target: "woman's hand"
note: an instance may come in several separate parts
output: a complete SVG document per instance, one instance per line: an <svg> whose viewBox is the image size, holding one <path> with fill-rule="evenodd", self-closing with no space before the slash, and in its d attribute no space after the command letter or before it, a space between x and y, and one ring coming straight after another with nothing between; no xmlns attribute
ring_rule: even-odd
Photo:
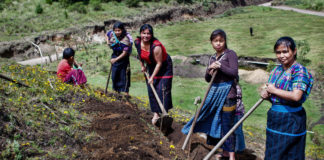
<svg viewBox="0 0 324 160"><path fill-rule="evenodd" d="M110 60L111 64L115 64L113 63L117 62L117 59L115 58L113 58Z"/></svg>
<svg viewBox="0 0 324 160"><path fill-rule="evenodd" d="M153 84L153 77L152 77L148 79L148 83L151 84Z"/></svg>
<svg viewBox="0 0 324 160"><path fill-rule="evenodd" d="M214 75L213 74L215 70L214 69L210 69L209 72L210 75Z"/></svg>
<svg viewBox="0 0 324 160"><path fill-rule="evenodd" d="M277 89L274 84L266 84L266 88L265 88L268 93L273 94L277 91Z"/></svg>
<svg viewBox="0 0 324 160"><path fill-rule="evenodd" d="M213 70L220 68L221 68L221 63L218 61L216 61L212 63L208 68L211 69L215 69Z"/></svg>
<svg viewBox="0 0 324 160"><path fill-rule="evenodd" d="M270 94L264 89L263 89L260 94L263 99L268 99L270 96Z"/></svg>
<svg viewBox="0 0 324 160"><path fill-rule="evenodd" d="M146 71L146 67L142 66L141 65L141 70L144 74Z"/></svg>

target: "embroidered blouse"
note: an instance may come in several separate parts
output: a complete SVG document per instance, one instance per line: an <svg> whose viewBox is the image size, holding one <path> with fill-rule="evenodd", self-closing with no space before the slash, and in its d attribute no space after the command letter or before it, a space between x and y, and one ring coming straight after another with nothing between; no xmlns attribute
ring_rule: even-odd
<svg viewBox="0 0 324 160"><path fill-rule="evenodd" d="M304 92L301 99L297 102L288 101L280 98L275 95L271 95L270 100L273 104L279 104L293 106L297 107L302 105L303 104L310 93L313 85L313 80L312 76L305 67L298 63L294 63L289 69L285 70L284 69L282 65L276 67L271 71L268 83L274 84L276 88L277 88L288 91L292 91L296 89L304 91Z"/></svg>

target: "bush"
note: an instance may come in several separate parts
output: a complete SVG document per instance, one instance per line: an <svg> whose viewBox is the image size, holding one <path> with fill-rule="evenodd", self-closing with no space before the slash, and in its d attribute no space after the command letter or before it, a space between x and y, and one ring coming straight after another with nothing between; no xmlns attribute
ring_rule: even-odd
<svg viewBox="0 0 324 160"><path fill-rule="evenodd" d="M125 0L126 5L129 7L138 7L139 5L140 0Z"/></svg>
<svg viewBox="0 0 324 160"><path fill-rule="evenodd" d="M299 40L301 41L296 41L297 51L297 61L301 64L305 66L307 66L310 62L310 60L306 58L306 56L310 51L310 46L307 40Z"/></svg>
<svg viewBox="0 0 324 160"><path fill-rule="evenodd" d="M43 9L41 5L39 4L37 4L35 11L37 14L42 14L43 13Z"/></svg>
<svg viewBox="0 0 324 160"><path fill-rule="evenodd" d="M50 5L52 5L53 1L54 0L46 0L45 2Z"/></svg>
<svg viewBox="0 0 324 160"><path fill-rule="evenodd" d="M78 2L76 3L72 4L74 5L69 6L68 10L69 9L71 11L75 11L82 14L87 14L87 10L85 6L82 2Z"/></svg>
<svg viewBox="0 0 324 160"><path fill-rule="evenodd" d="M64 14L65 19L69 19L67 18L69 17L67 11L65 9Z"/></svg>

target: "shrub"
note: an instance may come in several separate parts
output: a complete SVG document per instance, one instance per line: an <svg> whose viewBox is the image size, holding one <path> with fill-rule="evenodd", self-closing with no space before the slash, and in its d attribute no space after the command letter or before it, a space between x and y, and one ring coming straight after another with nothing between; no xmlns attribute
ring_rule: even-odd
<svg viewBox="0 0 324 160"><path fill-rule="evenodd" d="M46 0L45 2L48 4L52 5L53 1L54 0Z"/></svg>
<svg viewBox="0 0 324 160"><path fill-rule="evenodd" d="M129 7L138 7L139 5L140 0L125 0L126 5Z"/></svg>
<svg viewBox="0 0 324 160"><path fill-rule="evenodd" d="M42 14L43 13L43 9L41 5L39 4L37 4L35 11L37 14Z"/></svg>
<svg viewBox="0 0 324 160"><path fill-rule="evenodd" d="M69 17L67 11L65 9L64 14L65 19L69 19L67 18Z"/></svg>

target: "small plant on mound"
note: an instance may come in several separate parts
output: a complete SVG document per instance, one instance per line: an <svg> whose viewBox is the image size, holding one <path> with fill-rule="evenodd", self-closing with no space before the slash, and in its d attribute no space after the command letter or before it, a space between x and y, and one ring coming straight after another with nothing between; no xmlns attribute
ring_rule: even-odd
<svg viewBox="0 0 324 160"><path fill-rule="evenodd" d="M35 11L37 14L42 14L43 13L43 9L41 5L39 4L37 4Z"/></svg>

